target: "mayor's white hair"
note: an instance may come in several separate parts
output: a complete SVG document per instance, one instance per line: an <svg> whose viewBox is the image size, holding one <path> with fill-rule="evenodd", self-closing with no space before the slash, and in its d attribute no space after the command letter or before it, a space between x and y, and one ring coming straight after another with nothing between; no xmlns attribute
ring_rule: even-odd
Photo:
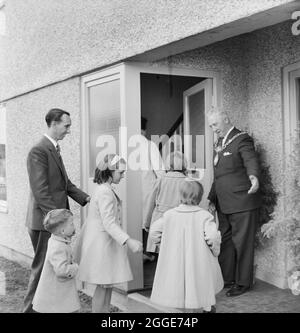
<svg viewBox="0 0 300 333"><path fill-rule="evenodd" d="M218 106L212 106L206 111L206 115L209 117L212 116L217 115L221 117L223 119L227 118L229 121L230 119L227 113L222 107Z"/></svg>

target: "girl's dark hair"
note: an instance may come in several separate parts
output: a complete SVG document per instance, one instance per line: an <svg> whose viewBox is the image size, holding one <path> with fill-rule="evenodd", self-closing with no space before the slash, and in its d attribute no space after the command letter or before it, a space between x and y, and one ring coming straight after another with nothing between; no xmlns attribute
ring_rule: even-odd
<svg viewBox="0 0 300 333"><path fill-rule="evenodd" d="M112 175L112 172L119 169L120 164L126 164L126 161L122 158L118 157L118 155L114 154L107 154L103 159L98 165L95 170L95 173L93 181L94 183L101 184L107 182ZM119 158L118 159L117 163L112 163L115 157Z"/></svg>
<svg viewBox="0 0 300 333"><path fill-rule="evenodd" d="M93 181L95 183L101 184L107 182L112 175L112 170L108 169L104 170L100 170L98 167L95 169L95 173Z"/></svg>

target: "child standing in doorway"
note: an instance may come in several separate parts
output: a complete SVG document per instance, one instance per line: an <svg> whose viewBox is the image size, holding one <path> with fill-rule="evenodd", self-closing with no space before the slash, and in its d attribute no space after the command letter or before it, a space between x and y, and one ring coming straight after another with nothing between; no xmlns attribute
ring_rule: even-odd
<svg viewBox="0 0 300 333"><path fill-rule="evenodd" d="M144 220L144 229L148 231L153 222L161 217L166 211L179 205L180 201L179 190L180 185L186 177L187 162L184 154L179 151L171 152L166 159L166 168L167 172L161 177L157 179L153 188L149 195L144 209L145 213ZM154 254L159 252L159 247L148 236L146 252Z"/></svg>
<svg viewBox="0 0 300 333"><path fill-rule="evenodd" d="M221 271L217 257L219 255L221 239L220 233L217 229L213 216L207 211L199 207L203 194L203 188L200 182L193 179L187 178L180 186L180 206L167 211L161 218L153 222L151 226L149 235L155 243L161 243L157 266L155 274L151 298L153 302L167 307L182 308L189 312L197 312L201 309L205 312L216 312L215 306L216 302L215 295L222 290L224 285Z"/></svg>
<svg viewBox="0 0 300 333"><path fill-rule="evenodd" d="M113 287L125 282L132 280L133 278L127 254L127 246L133 253L142 252L142 244L140 241L133 239L122 229L121 206L121 201L113 188L113 184L118 184L124 176L126 165L125 160L116 154L109 154L104 157L95 170L94 182L98 185L91 200L87 219L82 228L76 247L77 256L76 260L79 264L79 268L78 279L92 289L93 296L92 301L92 312L109 312L109 309Z"/></svg>
<svg viewBox="0 0 300 333"><path fill-rule="evenodd" d="M33 310L42 313L68 313L80 311L80 302L76 286L75 277L78 270L78 266L72 259L71 239L75 232L72 212L67 209L56 209L49 212L46 216L43 223L46 230L52 234L48 242L48 246L44 265L35 295L33 301Z"/></svg>

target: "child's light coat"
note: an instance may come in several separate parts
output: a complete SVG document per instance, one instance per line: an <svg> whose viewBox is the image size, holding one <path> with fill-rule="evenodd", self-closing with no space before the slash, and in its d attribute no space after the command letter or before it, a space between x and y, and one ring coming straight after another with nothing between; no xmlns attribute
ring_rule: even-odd
<svg viewBox="0 0 300 333"><path fill-rule="evenodd" d="M209 307L216 303L215 295L223 289L223 280L221 270L216 255L218 255L220 250L220 234L217 230L213 217L209 212L197 206L183 205L183 204L166 212L163 217L152 223L149 236L156 242L159 242L160 235L162 232L160 251L153 286L151 297L151 301L158 304L169 307L197 309L204 307ZM212 252L207 244L204 237L205 233L212 245Z"/></svg>
<svg viewBox="0 0 300 333"><path fill-rule="evenodd" d="M44 265L36 292L33 301L33 309L38 312L45 313L69 313L77 311L80 309L80 302L76 287L75 277L78 270L78 265L72 262L72 252L70 244L70 240L52 234L48 242L48 247Z"/></svg>

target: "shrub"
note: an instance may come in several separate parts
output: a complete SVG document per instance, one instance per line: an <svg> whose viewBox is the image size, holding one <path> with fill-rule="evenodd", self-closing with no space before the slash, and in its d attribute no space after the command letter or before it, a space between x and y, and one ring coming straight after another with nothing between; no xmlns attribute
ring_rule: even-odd
<svg viewBox="0 0 300 333"><path fill-rule="evenodd" d="M260 208L259 220L258 225L258 230L256 235L255 246L257 248L264 245L266 241L266 239L260 230L262 226L268 223L272 220L272 216L277 203L277 198L279 193L275 191L270 171L270 166L266 162L266 153L264 148L260 144L256 144L256 150L258 158L260 164L260 168L261 172L259 181L260 183L260 190L262 198L262 204Z"/></svg>
<svg viewBox="0 0 300 333"><path fill-rule="evenodd" d="M272 219L267 223L263 225L261 229L262 233L265 238L270 238L280 233L287 244L289 252L291 256L291 264L296 265L300 263L300 144L299 139L297 139L293 142L293 148L292 152L288 158L284 172L282 175L284 193L283 191L284 209L279 209L272 215ZM295 137L299 138L299 134Z"/></svg>

